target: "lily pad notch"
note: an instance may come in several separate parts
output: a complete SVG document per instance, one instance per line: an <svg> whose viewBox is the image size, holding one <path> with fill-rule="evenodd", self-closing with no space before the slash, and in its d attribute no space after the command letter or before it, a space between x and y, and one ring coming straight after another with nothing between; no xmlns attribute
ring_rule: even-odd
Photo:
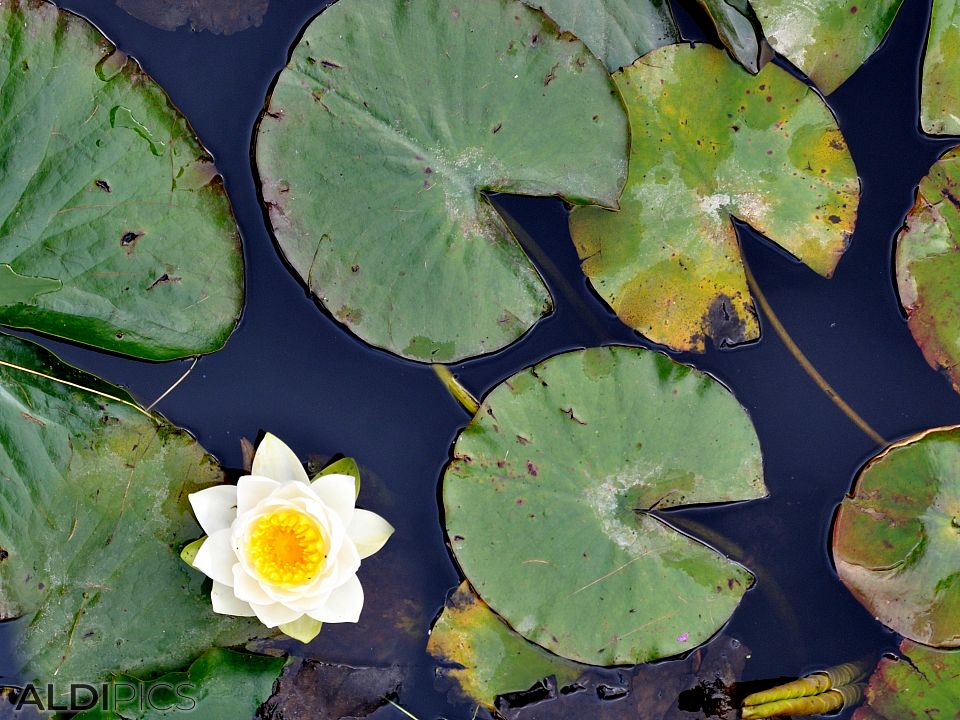
<svg viewBox="0 0 960 720"><path fill-rule="evenodd" d="M460 567L483 600L525 638L567 659L595 665L634 664L680 654L706 641L723 626L755 579L747 569L671 526L663 510L681 506L757 499L766 496L758 438L746 412L725 388L709 376L657 353L637 348L611 347L563 353L509 378L491 392L454 446L454 458L442 478L447 534Z"/></svg>
<svg viewBox="0 0 960 720"><path fill-rule="evenodd" d="M627 124L622 102L604 66L580 41L563 32L541 12L515 0L417 0L339 0L311 23L279 77L257 131L256 158L274 235L289 264L333 316L366 342L412 360L447 363L497 350L516 340L553 307L548 290L508 227L482 193L486 191L561 197L571 203L616 207L626 174Z"/></svg>

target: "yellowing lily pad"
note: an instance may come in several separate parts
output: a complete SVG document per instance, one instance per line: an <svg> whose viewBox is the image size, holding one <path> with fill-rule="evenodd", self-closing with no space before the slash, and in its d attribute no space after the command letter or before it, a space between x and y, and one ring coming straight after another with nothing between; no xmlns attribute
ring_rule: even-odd
<svg viewBox="0 0 960 720"><path fill-rule="evenodd" d="M570 228L585 271L594 286L623 321L652 340L678 350L703 351L707 337L717 344L736 344L758 338L760 332L744 274L733 217L750 224L820 274L830 277L853 232L860 185L850 153L834 118L817 93L771 63L753 77L714 47L677 45L658 49L613 76L628 108L632 138L629 175L618 212L579 207L571 213Z"/></svg>
<svg viewBox="0 0 960 720"><path fill-rule="evenodd" d="M583 671L583 667L553 655L518 635L473 592L468 583L462 583L452 596L432 629L427 648L429 653L440 662L449 667L441 672L457 682L460 689L466 696L492 709L498 695L526 690L542 679L553 676L559 685L565 685L577 679Z"/></svg>
<svg viewBox="0 0 960 720"><path fill-rule="evenodd" d="M725 623L754 579L746 569L672 527L658 511L679 506L751 499L765 496L758 440L746 412L726 389L709 377L649 350L615 347L565 353L515 375L493 390L457 441L442 483L447 532L459 564L478 594L521 635L565 658L598 665L644 662L684 652L707 640Z"/></svg>
<svg viewBox="0 0 960 720"><path fill-rule="evenodd" d="M921 181L915 205L907 217L905 227L898 239L896 259L899 295L907 314L909 328L931 366L946 371L956 389L960 391L960 280L960 152L955 149L943 156L933 167L929 175Z"/></svg>
<svg viewBox="0 0 960 720"><path fill-rule="evenodd" d="M903 659L882 658L865 689L865 704L854 713L852 720L949 720L960 717L960 651L949 651L937 650L905 640L899 646Z"/></svg>
<svg viewBox="0 0 960 720"><path fill-rule="evenodd" d="M243 261L235 219L211 157L200 145L187 123L156 84L85 21L41 0L10 0L0 3L0 34L3 44L0 79L4 89L3 129L0 133L0 217L0 324L34 330L103 349L152 360L165 360L219 350L235 327L243 302Z"/></svg>
<svg viewBox="0 0 960 720"><path fill-rule="evenodd" d="M188 494L224 480L218 465L187 433L141 411L122 390L69 367L36 345L5 335L0 338L0 619L29 617L5 667L20 682L57 683L57 692L66 692L71 681L94 683L121 672L143 676L184 667L212 645L237 645L257 635L263 628L253 621L213 614L202 577L179 560L179 549L200 534L187 501Z"/></svg>
<svg viewBox="0 0 960 720"><path fill-rule="evenodd" d="M446 362L496 350L521 337L552 305L543 281L483 192L487 191L560 196L572 202L615 207L626 173L627 124L622 105L604 66L581 44L540 13L515 0L339 0L309 25L275 87L258 133L257 158L266 203L278 242L289 263L333 315L367 342L416 360Z"/></svg>
<svg viewBox="0 0 960 720"><path fill-rule="evenodd" d="M632 63L639 57L658 47L676 42L680 39L679 32L673 17L668 0L523 0L529 5L542 9L563 29L580 38L589 49L604 62L611 72Z"/></svg>
<svg viewBox="0 0 960 720"><path fill-rule="evenodd" d="M820 0L816 3L805 0L751 0L770 46L808 75L825 94L831 93L853 74L879 46L893 22L903 0Z"/></svg>
<svg viewBox="0 0 960 720"><path fill-rule="evenodd" d="M836 519L833 540L834 557L840 578L860 602L883 623L910 640L934 646L960 647L960 428L945 428L925 432L894 445L869 462L860 473L852 496L844 499Z"/></svg>
<svg viewBox="0 0 960 720"><path fill-rule="evenodd" d="M921 124L924 131L933 134L960 134L960 74L956 71L960 63L960 6L953 0L934 0L931 23L923 68L921 92Z"/></svg>

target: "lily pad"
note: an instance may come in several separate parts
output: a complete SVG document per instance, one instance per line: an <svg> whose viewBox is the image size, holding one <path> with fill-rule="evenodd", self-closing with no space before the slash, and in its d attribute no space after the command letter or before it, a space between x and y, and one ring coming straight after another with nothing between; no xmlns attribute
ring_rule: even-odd
<svg viewBox="0 0 960 720"><path fill-rule="evenodd" d="M746 569L672 527L662 510L680 506L752 499L765 496L758 440L748 415L725 388L708 376L648 350L615 347L565 353L519 373L494 389L458 440L442 483L447 532L460 566L481 597L521 635L565 658L596 665L633 664L682 653L707 640L725 623L754 579Z"/></svg>
<svg viewBox="0 0 960 720"><path fill-rule="evenodd" d="M524 0L527 4L543 10L564 30L570 32L582 41L598 58L602 59L611 72L632 63L639 57L658 47L676 42L681 39L668 0Z"/></svg>
<svg viewBox="0 0 960 720"><path fill-rule="evenodd" d="M76 715L77 720L161 720L181 713L194 718L216 720L220 718L252 718L271 695L286 662L284 658L270 657L221 649L210 649L194 662L186 672L169 673L153 680L144 680L128 675L119 675L113 678L100 699L101 706Z"/></svg>
<svg viewBox="0 0 960 720"><path fill-rule="evenodd" d="M960 717L960 652L937 650L905 640L901 644L900 649L903 659L884 658L879 663L865 691L865 704L854 713L853 720L930 720L934 718L945 720Z"/></svg>
<svg viewBox="0 0 960 720"><path fill-rule="evenodd" d="M517 634L474 593L468 583L462 583L448 601L445 608L432 629L426 650L444 666L440 673L455 680L463 694L490 709L494 708L497 696L526 690L542 679L553 676L561 686L577 679L583 671L583 667L551 654Z"/></svg>
<svg viewBox="0 0 960 720"><path fill-rule="evenodd" d="M751 0L769 43L780 54L789 60L808 76L826 94L832 93L855 72L878 47L890 28L903 0L825 0L813 3L803 0Z"/></svg>
<svg viewBox="0 0 960 720"><path fill-rule="evenodd" d="M187 433L141 411L122 390L69 367L36 345L0 334L0 528L0 618L31 617L6 667L24 682L93 683L119 672L141 675L184 667L212 645L237 645L258 634L257 623L213 614L201 575L188 568L178 557L181 548L200 533L187 502L187 494L224 480L218 465Z"/></svg>
<svg viewBox="0 0 960 720"><path fill-rule="evenodd" d="M229 35L253 27L259 26L268 9L270 0L185 0L116 0L116 4L131 15L158 28L171 31L188 24L195 33L206 30L216 34Z"/></svg>
<svg viewBox="0 0 960 720"><path fill-rule="evenodd" d="M505 223L482 193L486 191L560 196L571 202L615 206L626 174L627 125L623 107L604 66L580 42L563 33L541 13L513 0L417 0L342 0L324 11L307 29L278 81L259 129L256 154L266 203L278 242L289 263L334 316L367 342L415 360L447 362L495 350L517 339L551 308L549 292Z"/></svg>
<svg viewBox="0 0 960 720"><path fill-rule="evenodd" d="M257 717L266 720L318 720L348 718L365 718L387 703L387 698L400 692L404 673L398 666L386 667L354 667L307 659L301 662L295 661L285 670L275 693L263 707Z"/></svg>
<svg viewBox="0 0 960 720"><path fill-rule="evenodd" d="M930 27L922 74L920 113L922 127L925 132L933 134L960 134L960 75L956 72L960 59L960 6L950 0L934 0Z"/></svg>
<svg viewBox="0 0 960 720"><path fill-rule="evenodd" d="M897 279L901 301L907 313L909 328L931 366L946 371L956 390L960 392L960 309L956 301L960 289L960 151L955 149L943 156L933 167L929 175L921 181L914 207L907 217L905 227L899 236L897 248Z"/></svg>
<svg viewBox="0 0 960 720"><path fill-rule="evenodd" d="M704 351L706 337L720 345L741 343L758 338L760 332L745 278L733 218L745 221L822 275L829 278L846 247L855 223L860 187L854 164L834 117L817 93L772 63L752 77L716 47L676 45L658 49L613 76L628 107L632 136L630 173L618 213L596 208L577 208L571 213L570 226L584 269L597 291L626 323L654 341L678 350Z"/></svg>
<svg viewBox="0 0 960 720"><path fill-rule="evenodd" d="M15 272L23 294L0 293L0 324L29 329L140 358L164 360L214 351L223 345L236 324L243 301L243 265L235 219L213 161L160 88L87 22L40 0L13 0L0 4L0 28L5 40L0 67L5 99L4 124L0 144L0 216L0 271L4 284Z"/></svg>
<svg viewBox="0 0 960 720"><path fill-rule="evenodd" d="M715 26L721 41L733 57L750 72L756 74L772 57L772 51L765 39L753 8L748 0L698 0L700 4L709 15Z"/></svg>
<svg viewBox="0 0 960 720"><path fill-rule="evenodd" d="M869 462L859 474L852 496L844 499L837 516L833 534L834 557L840 578L863 605L883 623L908 639L934 646L960 647L960 467L960 428L940 428L922 433L895 444Z"/></svg>

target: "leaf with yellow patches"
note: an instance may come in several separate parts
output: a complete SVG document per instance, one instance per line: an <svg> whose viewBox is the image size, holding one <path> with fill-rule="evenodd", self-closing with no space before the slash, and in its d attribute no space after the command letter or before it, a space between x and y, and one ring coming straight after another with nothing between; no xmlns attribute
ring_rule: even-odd
<svg viewBox="0 0 960 720"><path fill-rule="evenodd" d="M704 351L707 338L717 345L734 345L756 339L760 332L745 276L733 218L746 222L823 276L830 277L853 232L860 189L854 164L834 117L816 92L772 64L753 77L715 47L676 45L658 49L613 76L628 109L632 135L629 173L618 213L596 208L577 208L571 213L570 228L584 269L597 291L626 323L654 341L678 350Z"/></svg>

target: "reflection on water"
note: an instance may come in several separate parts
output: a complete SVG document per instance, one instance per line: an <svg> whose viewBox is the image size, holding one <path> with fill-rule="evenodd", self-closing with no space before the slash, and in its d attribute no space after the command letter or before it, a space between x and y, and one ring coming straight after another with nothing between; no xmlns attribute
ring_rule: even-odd
<svg viewBox="0 0 960 720"><path fill-rule="evenodd" d="M147 23L165 30L174 30L189 23L192 29L197 32L207 30L215 34L229 35L261 24L269 5L269 0L116 0L116 4L131 15Z"/></svg>

